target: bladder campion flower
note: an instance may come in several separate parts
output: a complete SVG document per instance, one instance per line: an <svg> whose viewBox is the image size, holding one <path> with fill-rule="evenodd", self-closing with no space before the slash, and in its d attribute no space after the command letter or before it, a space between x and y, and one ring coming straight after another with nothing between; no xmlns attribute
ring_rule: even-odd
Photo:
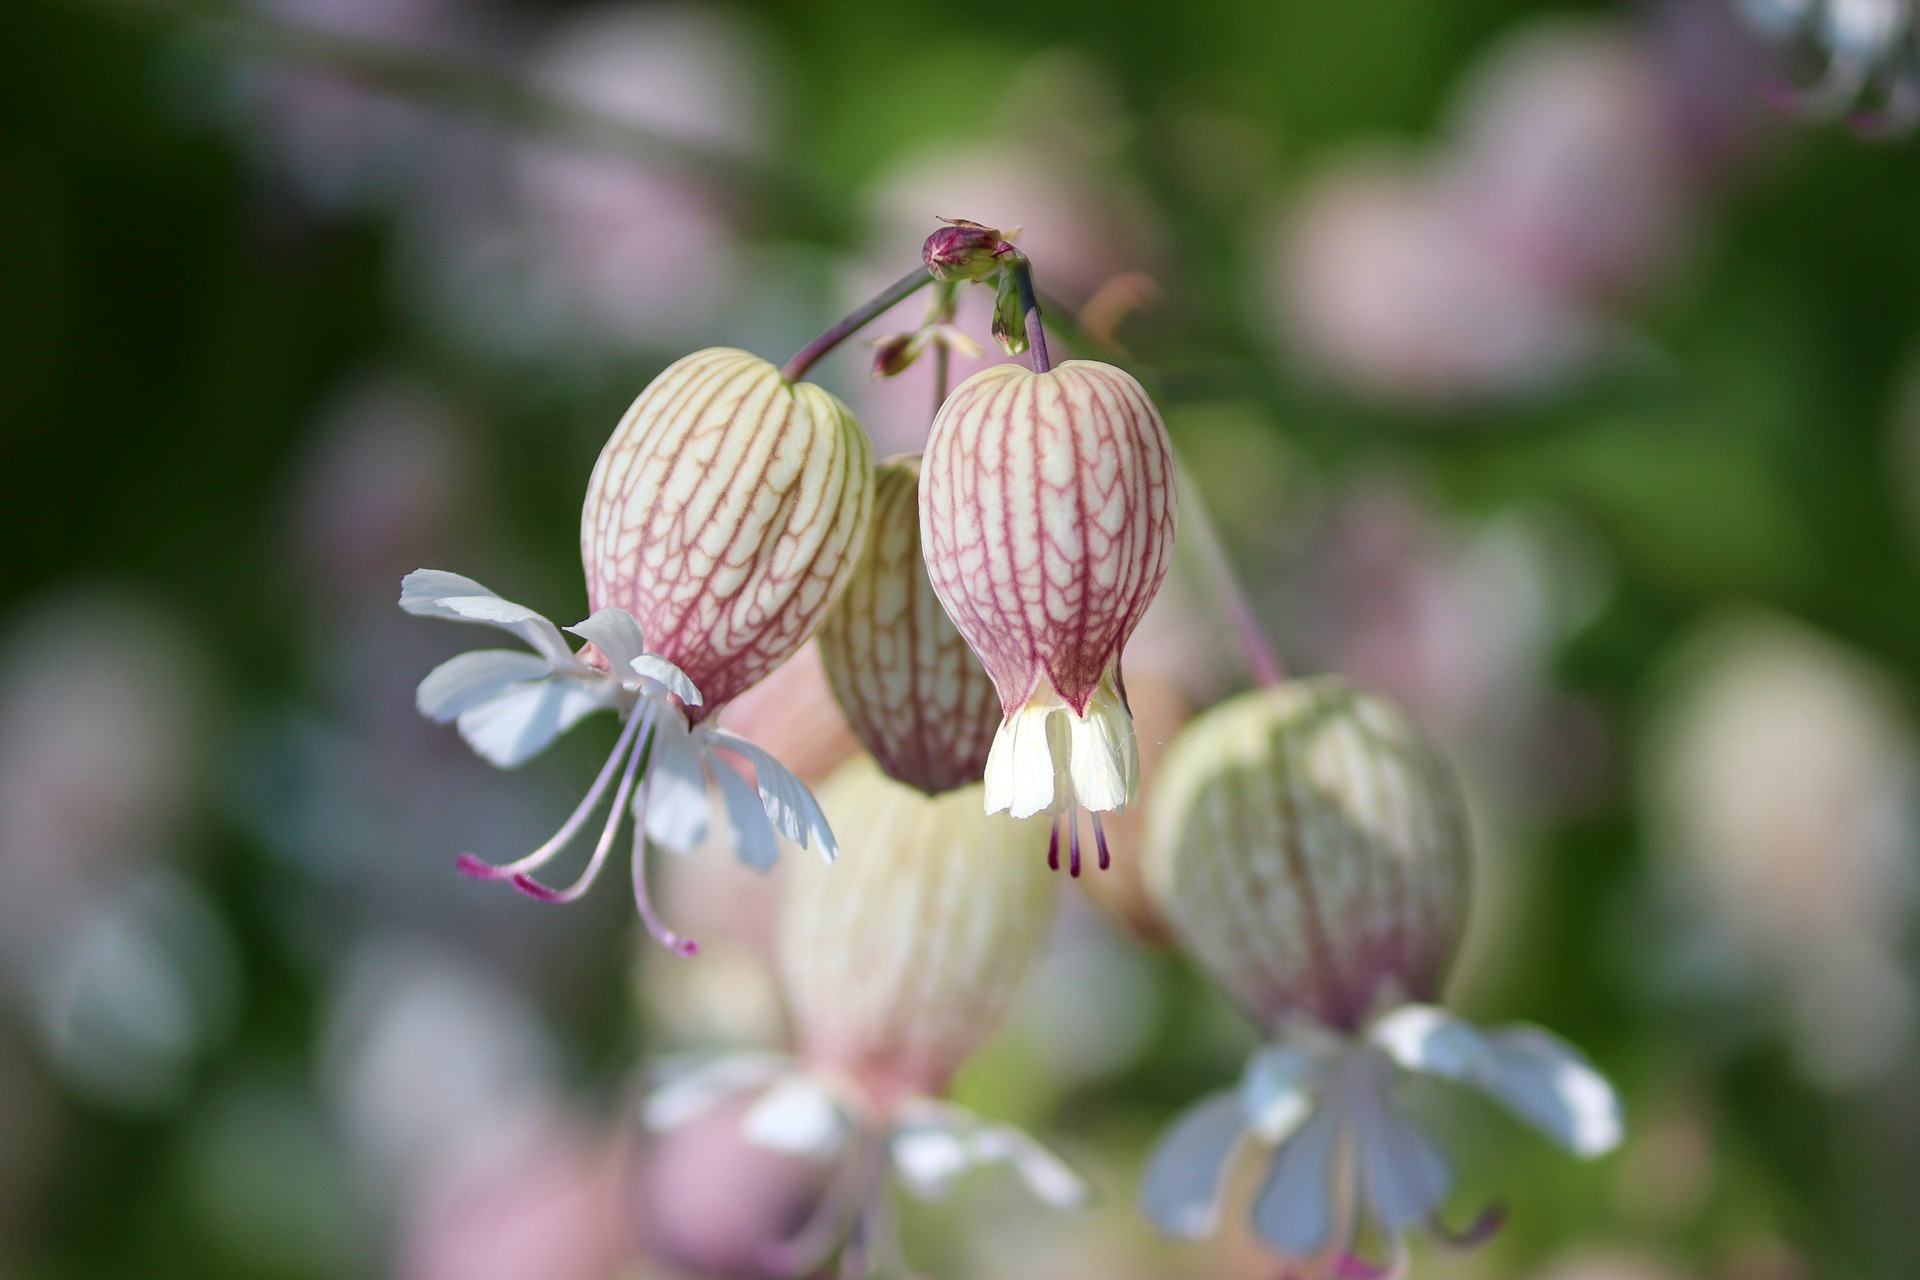
<svg viewBox="0 0 1920 1280"><path fill-rule="evenodd" d="M768 1054L714 1056L681 1066L648 1101L647 1119L655 1129L672 1129L743 1093L758 1095L741 1122L750 1142L833 1166L829 1192L812 1221L779 1250L771 1268L798 1275L815 1274L838 1252L844 1275L865 1275L897 1263L884 1188L891 1177L922 1198L939 1198L970 1168L1005 1165L1016 1171L1036 1196L1057 1207L1079 1207L1089 1198L1085 1183L1061 1160L1021 1131L940 1100L955 1070L997 1029L1048 933L1054 900L1052 879L1033 856L1040 832L1033 825L985 813L977 785L933 797L884 776L871 759L857 758L837 773L822 792L823 805L848 831L842 858L832 871L798 867L783 917L781 967L801 1044L798 1061Z"/></svg>
<svg viewBox="0 0 1920 1280"><path fill-rule="evenodd" d="M1076 807L1093 811L1103 867L1108 860L1097 814L1122 808L1136 797L1137 753L1120 670L1120 654L1168 571L1175 531L1174 461L1163 422L1139 382L1115 367L1090 361L1069 361L1039 374L1009 363L977 373L953 392L936 418L928 444L920 493L920 514L929 575L940 600L995 682L1005 714L984 770L986 808L1022 817L1048 811L1055 816L1055 862L1060 814L1067 814L1076 875L1079 863Z"/></svg>
<svg viewBox="0 0 1920 1280"><path fill-rule="evenodd" d="M1174 1236L1207 1236L1218 1224L1222 1189L1237 1151L1254 1146L1268 1163L1252 1204L1253 1227L1268 1247L1320 1275L1365 1276L1386 1273L1359 1257L1356 1244L1363 1221L1377 1229L1398 1265L1409 1229L1436 1221L1453 1181L1450 1165L1419 1126L1396 1106L1395 1088L1408 1072L1476 1086L1579 1157L1598 1157L1618 1144L1622 1128L1614 1091L1575 1049L1542 1030L1524 1025L1481 1032L1435 1005L1465 923L1469 853L1462 799L1446 764L1393 708L1336 680L1315 678L1263 689L1232 700L1195 721L1170 753L1150 816L1148 882L1181 942L1274 1040L1253 1056L1239 1085L1201 1101L1176 1121L1151 1160L1142 1191L1142 1207L1157 1227Z"/></svg>
<svg viewBox="0 0 1920 1280"><path fill-rule="evenodd" d="M922 554L917 495L921 466L918 456L889 459L877 468L874 511L865 549L844 593L819 630L817 642L828 679L849 722L887 775L932 795L980 781L1000 717L993 683L945 612L929 582Z"/></svg>
<svg viewBox="0 0 1920 1280"><path fill-rule="evenodd" d="M499 867L462 854L460 869L477 879L504 880L541 901L570 901L586 891L605 865L626 809L635 813L633 884L642 919L660 942L690 955L696 947L661 924L649 901L644 856L647 839L684 852L706 838L709 784L719 787L738 857L763 871L778 859L775 830L832 860L836 845L825 818L803 784L761 747L705 722L709 715L803 645L853 568L872 503L872 467L864 433L840 403L813 386L789 384L772 365L739 351L713 350L690 356L667 369L636 401L604 450L591 482L583 516L583 549L592 615L569 630L589 643L576 653L550 621L456 574L422 570L404 580L401 607L413 613L498 626L519 635L535 652L490 650L460 655L433 671L420 686L418 706L431 720L453 723L480 755L502 768L520 765L585 715L606 707L625 721L614 748L578 809L546 845ZM554 889L532 878L571 842L612 785L613 806L584 873L568 888Z"/></svg>

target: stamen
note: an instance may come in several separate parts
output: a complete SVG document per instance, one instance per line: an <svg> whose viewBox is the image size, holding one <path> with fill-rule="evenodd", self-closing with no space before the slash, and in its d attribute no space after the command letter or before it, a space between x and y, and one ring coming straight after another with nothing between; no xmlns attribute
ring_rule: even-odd
<svg viewBox="0 0 1920 1280"><path fill-rule="evenodd" d="M1070 877L1077 878L1081 875L1081 856L1078 817L1078 811L1069 809L1067 816L1070 834L1070 850L1069 871Z"/></svg>
<svg viewBox="0 0 1920 1280"><path fill-rule="evenodd" d="M650 775L635 812L634 845L631 858L631 874L638 913L651 936L662 946L679 955L690 958L697 954L699 947L694 939L682 936L666 927L653 906L647 883L647 853L645 819L646 806L650 800L652 776Z"/></svg>
<svg viewBox="0 0 1920 1280"><path fill-rule="evenodd" d="M1091 811L1091 817L1098 853L1098 866L1101 871L1106 871L1110 868L1111 860L1110 851L1098 811Z"/></svg>
<svg viewBox="0 0 1920 1280"><path fill-rule="evenodd" d="M456 861L457 870L466 877L486 881L510 881L519 875L539 869L560 852L575 836L598 804L622 759L628 752L640 727L641 715L633 714L617 739L613 749L580 804L555 835L535 850L521 858L506 864L491 864L470 853L461 853Z"/></svg>
<svg viewBox="0 0 1920 1280"><path fill-rule="evenodd" d="M1057 812L1052 815L1050 829L1050 839L1048 855L1048 865L1051 870L1056 872L1060 869L1059 852L1059 828L1060 816Z"/></svg>
<svg viewBox="0 0 1920 1280"><path fill-rule="evenodd" d="M607 859L627 806L641 762L650 751L651 733L641 750L630 753L601 836L586 867L578 879L566 889L557 890L540 883L524 872L513 874L511 881L515 889L539 901L551 903L563 903L575 900L590 888ZM644 718L651 724L650 710Z"/></svg>

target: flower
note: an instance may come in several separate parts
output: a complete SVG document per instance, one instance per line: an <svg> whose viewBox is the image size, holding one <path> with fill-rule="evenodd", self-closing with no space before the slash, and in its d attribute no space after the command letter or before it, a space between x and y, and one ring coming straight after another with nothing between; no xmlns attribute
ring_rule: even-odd
<svg viewBox="0 0 1920 1280"><path fill-rule="evenodd" d="M697 945L665 928L653 910L645 879L645 840L686 852L704 840L708 826L708 783L718 784L740 860L768 870L778 858L775 830L833 860L837 848L824 816L805 786L768 753L737 735L693 720L691 712L706 705L700 691L679 667L648 648L639 623L624 608L604 607L568 630L590 643L574 652L551 621L457 574L420 569L403 579L400 606L411 614L497 626L520 637L535 651L481 650L461 654L440 665L421 682L415 702L422 714L438 723L455 723L462 737L485 759L503 769L523 764L587 714L610 708L625 722L614 748L577 809L550 840L521 859L495 866L463 853L459 868L473 878L505 881L541 901L571 902L592 886L609 855L624 812L631 805L635 818L634 889L641 918L659 942L691 956ZM568 888L552 889L532 876L566 849L618 774L612 809L585 872ZM725 760L728 755L752 768L753 784Z"/></svg>
<svg viewBox="0 0 1920 1280"><path fill-rule="evenodd" d="M874 509L867 544L845 592L820 628L816 641L831 687L850 724L887 775L932 795L980 781L999 719L993 684L935 596L922 556L917 496L921 466L918 456L888 459L877 468Z"/></svg>
<svg viewBox="0 0 1920 1280"><path fill-rule="evenodd" d="M809 383L789 384L772 364L741 350L709 349L683 358L661 373L630 407L595 463L583 511L582 548L591 608L618 607L633 615L663 658L685 672L707 701L688 710L696 722L768 674L806 642L850 576L864 539L873 496L871 451L861 426L836 398Z"/></svg>
<svg viewBox="0 0 1920 1280"><path fill-rule="evenodd" d="M1814 116L1831 117L1856 107L1855 122L1877 130L1891 131L1909 129L1920 117L1920 24L1916 25L1912 0L1742 0L1740 8L1752 27L1762 35L1813 52L1822 72L1811 86L1785 91L1786 104Z"/></svg>
<svg viewBox="0 0 1920 1280"><path fill-rule="evenodd" d="M783 917L781 967L801 1044L798 1060L767 1053L708 1056L671 1064L645 1108L649 1127L671 1131L744 1094L755 1098L740 1121L750 1143L833 1167L828 1191L811 1222L777 1250L777 1271L812 1275L838 1251L845 1275L871 1274L867 1266L894 1262L883 1187L893 1177L921 1199L939 1198L970 1168L1010 1166L1046 1204L1071 1208L1085 1204L1089 1192L1079 1175L1028 1135L939 1099L955 1071L998 1027L1048 933L1054 899L1052 881L1023 846L1038 830L985 812L976 785L933 797L885 777L871 760L855 759L822 790L825 808L844 821L852 841L830 876L798 868Z"/></svg>
<svg viewBox="0 0 1920 1280"><path fill-rule="evenodd" d="M985 769L986 809L1022 816L1093 810L1103 867L1107 860L1096 814L1130 804L1137 788L1137 753L1120 673L1120 654L1168 571L1176 526L1172 449L1160 416L1138 381L1114 366L1072 360L1042 374L1009 363L983 371L956 388L939 413L929 439L920 496L920 517L930 579L944 607L996 683L1004 711ZM1076 870L1079 824L1071 821Z"/></svg>
<svg viewBox="0 0 1920 1280"><path fill-rule="evenodd" d="M1142 1191L1143 1210L1168 1235L1201 1237L1216 1228L1222 1187L1235 1155L1249 1138L1269 1162L1251 1210L1257 1235L1278 1253L1328 1274L1376 1274L1354 1251L1362 1220L1371 1220L1397 1258L1409 1228L1436 1220L1453 1181L1450 1166L1429 1137L1395 1103L1403 1075L1416 1072L1480 1088L1578 1156L1595 1157L1618 1145L1622 1124L1613 1090L1576 1050L1542 1030L1521 1026L1481 1033L1434 1004L1464 928L1469 848L1461 798L1446 764L1393 708L1336 680L1315 678L1245 694L1195 720L1169 755L1151 815L1147 880L1180 941L1274 1039L1251 1059L1239 1087L1205 1099L1176 1121L1151 1160ZM1492 1228L1485 1217L1470 1238Z"/></svg>

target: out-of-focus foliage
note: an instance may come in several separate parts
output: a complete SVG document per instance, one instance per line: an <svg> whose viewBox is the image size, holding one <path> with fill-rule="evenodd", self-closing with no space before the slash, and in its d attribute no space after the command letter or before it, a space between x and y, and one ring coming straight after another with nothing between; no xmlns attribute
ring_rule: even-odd
<svg viewBox="0 0 1920 1280"><path fill-rule="evenodd" d="M1461 1214L1503 1198L1510 1225L1475 1253L1417 1255L1431 1277L1894 1279L1920 1272L1915 729L1920 633L1920 145L1769 112L1770 65L1721 0L1563 6L1526 0L1109 0L589 5L518 0L261 0L248 14L348 38L264 57L256 26L186 21L219 6L15 0L0 7L0 1275L581 1280L664 1274L645 1247L718 1258L738 1232L787 1230L805 1178L692 1129L656 1159L634 1123L635 1075L655 1050L781 1043L769 885L711 860L669 868L671 915L704 943L699 962L641 956L619 901L548 908L457 879L453 854L512 855L549 832L610 738L603 724L504 778L413 713L412 685L465 639L393 608L402 572L449 562L557 619L585 616L575 530L588 470L624 405L669 360L711 342L781 360L913 257L938 215L1020 227L1066 346L1091 333L1148 382L1264 618L1296 671L1336 671L1399 702L1457 759L1475 810L1479 885L1451 1003L1476 1019L1539 1021L1579 1042L1623 1091L1629 1136L1621 1155L1575 1167L1490 1108L1449 1094L1433 1111L1462 1167ZM1150 1137L1182 1103L1227 1083L1248 1047L1227 1006L1167 950L1124 864L1093 901L1075 890L1012 1029L961 1075L960 1100L1057 1143L1107 1194L1086 1216L1052 1219L989 1183L906 1220L915 1259L938 1276L1269 1277L1240 1240L1202 1249L1153 1242L1130 1204ZM1184 563L1128 654L1148 773L1181 721L1244 681ZM850 346L820 368L886 452L919 447L931 412L930 359L882 385ZM759 1215L690 1191L712 1170L771 1188ZM848 743L777 743L797 771L825 773ZM991 297L966 295L958 320L984 341ZM817 663L776 675L822 706ZM361 41L412 53L370 71Z"/></svg>

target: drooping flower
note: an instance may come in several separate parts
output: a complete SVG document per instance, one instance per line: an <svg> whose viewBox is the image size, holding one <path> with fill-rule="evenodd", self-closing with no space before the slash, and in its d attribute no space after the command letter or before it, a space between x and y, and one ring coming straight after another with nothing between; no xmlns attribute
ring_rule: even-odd
<svg viewBox="0 0 1920 1280"><path fill-rule="evenodd" d="M584 503L582 541L591 616L569 630L590 643L575 653L552 622L456 574L420 570L405 579L400 606L412 613L499 626L520 636L536 652L485 651L460 655L428 675L417 704L431 720L454 723L477 752L501 768L521 764L586 714L609 707L626 723L582 804L549 842L524 857L499 867L463 855L461 869L478 879L505 880L539 900L569 901L587 890L606 861L628 805L635 813L634 887L642 919L660 942L690 955L695 945L667 930L651 907L645 872L646 839L684 852L705 839L709 784L718 785L740 860L765 871L778 859L775 829L833 859L834 837L807 788L763 748L704 721L804 645L850 574L864 537L872 501L872 455L859 425L837 400L814 386L790 383L770 363L735 349L712 349L689 356L666 369L632 404L598 459ZM612 810L583 875L569 888L555 890L531 878L570 843L617 776ZM750 769L751 785L726 757Z"/></svg>
<svg viewBox="0 0 1920 1280"><path fill-rule="evenodd" d="M1000 717L993 684L936 597L923 560L917 496L922 460L912 456L889 459L877 468L874 510L866 546L845 592L820 628L817 643L832 691L857 734L888 776L933 795L980 781Z"/></svg>
<svg viewBox="0 0 1920 1280"><path fill-rule="evenodd" d="M1120 671L1120 654L1168 571L1175 529L1174 458L1162 419L1139 383L1116 367L1071 360L1041 374L1008 363L976 374L953 392L937 416L928 445L920 494L920 515L929 575L940 600L995 682L1005 712L984 771L986 808L1019 816L1092 810L1106 863L1097 814L1122 808L1136 797L1137 754ZM1077 856L1077 821L1068 822Z"/></svg>
<svg viewBox="0 0 1920 1280"><path fill-rule="evenodd" d="M631 405L596 463L583 510L582 546L591 608L620 607L633 615L663 658L682 669L706 699L690 711L696 721L757 682L806 643L850 575L864 539L873 495L871 451L860 425L842 403L813 384L787 382L772 364L745 352L717 347L684 358L665 370Z"/></svg>
<svg viewBox="0 0 1920 1280"><path fill-rule="evenodd" d="M1469 850L1461 796L1444 762L1393 708L1336 680L1315 678L1245 694L1196 720L1169 756L1151 815L1148 881L1181 942L1273 1039L1251 1059L1239 1086L1208 1097L1177 1119L1151 1160L1142 1191L1143 1208L1157 1227L1174 1236L1204 1237L1219 1224L1222 1190L1238 1152L1255 1147L1267 1165L1252 1205L1253 1227L1266 1246L1319 1275L1378 1275L1357 1253L1361 1228L1370 1223L1398 1261L1408 1230L1437 1222L1453 1181L1448 1160L1395 1100L1403 1075L1416 1072L1479 1088L1574 1154L1589 1159L1613 1149L1622 1134L1617 1099L1603 1077L1570 1045L1530 1025L1479 1031L1435 1004L1465 923Z"/></svg>
<svg viewBox="0 0 1920 1280"><path fill-rule="evenodd" d="M865 1275L896 1263L885 1187L894 1178L920 1198L940 1198L968 1169L1005 1165L1016 1171L1037 1197L1058 1207L1078 1207L1089 1193L1078 1175L1030 1136L939 1099L955 1071L998 1027L1048 932L1054 899L1052 880L1032 856L1037 828L984 812L977 785L933 797L883 776L872 761L861 757L843 768L821 793L826 810L844 821L850 839L831 875L797 867L783 919L781 966L801 1045L798 1060L772 1054L724 1055L683 1064L648 1101L647 1122L658 1131L676 1128L743 1093L756 1097L741 1121L749 1142L831 1166L830 1189L811 1222L777 1251L780 1270L811 1275L838 1252L845 1275Z"/></svg>
<svg viewBox="0 0 1920 1280"><path fill-rule="evenodd" d="M498 866L463 853L458 866L471 878L506 881L538 901L570 902L588 890L610 855L623 815L630 806L635 818L632 870L637 906L650 932L666 946L691 955L697 946L663 926L653 909L645 878L645 840L685 853L704 841L708 826L708 784L719 786L739 859L763 871L778 861L775 828L797 843L813 845L830 862L836 852L831 830L807 788L771 755L742 737L692 719L690 713L706 704L684 672L649 648L632 614L609 606L567 629L590 643L574 652L553 623L523 606L506 601L476 582L444 571L419 570L404 578L400 606L411 614L496 626L520 636L535 651L477 650L458 655L437 667L420 685L416 702L422 714L439 723L452 722L475 752L502 769L525 763L586 714L613 709L625 723L616 744L579 806L550 840L523 858ZM613 804L587 867L570 887L555 890L532 877L566 849L618 776ZM750 784L725 756L748 765L755 780Z"/></svg>

